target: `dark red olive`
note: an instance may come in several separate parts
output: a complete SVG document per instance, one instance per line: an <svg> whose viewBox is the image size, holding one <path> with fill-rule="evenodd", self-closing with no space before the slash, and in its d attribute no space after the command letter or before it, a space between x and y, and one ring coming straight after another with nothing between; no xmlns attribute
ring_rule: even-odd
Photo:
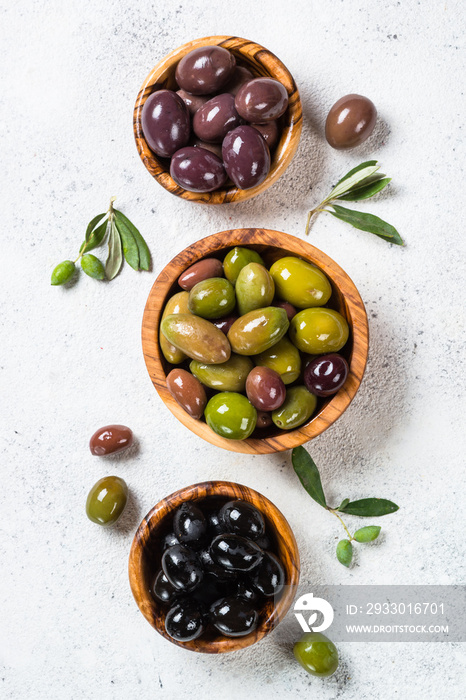
<svg viewBox="0 0 466 700"><path fill-rule="evenodd" d="M278 141L279 135L279 131L277 121L274 120L267 123L261 124L251 124L251 126L257 130L262 136L266 142L270 150L274 148Z"/></svg>
<svg viewBox="0 0 466 700"><path fill-rule="evenodd" d="M225 525L226 530L250 539L256 539L265 533L265 522L262 513L252 504L242 500L236 500L225 503L219 511L219 521Z"/></svg>
<svg viewBox="0 0 466 700"><path fill-rule="evenodd" d="M273 423L272 419L271 414L265 411L257 410L257 417L256 428L262 429L270 427Z"/></svg>
<svg viewBox="0 0 466 700"><path fill-rule="evenodd" d="M221 144L217 143L210 143L203 141L199 139L194 139L191 144L195 147L203 148L209 151L215 155L222 161L222 149Z"/></svg>
<svg viewBox="0 0 466 700"><path fill-rule="evenodd" d="M181 97L171 90L159 90L148 97L143 107L142 114L142 127L145 138L151 150L161 157L170 157L177 151L188 143L190 136L190 121L188 109Z"/></svg>
<svg viewBox="0 0 466 700"><path fill-rule="evenodd" d="M258 409L264 411L272 411L278 408L284 403L286 396L286 388L280 375L275 371L267 367L257 366L248 374L246 381L246 393L250 402Z"/></svg>
<svg viewBox="0 0 466 700"><path fill-rule="evenodd" d="M236 316L226 316L218 320L217 318L211 322L224 333L227 335L231 327L238 317Z"/></svg>
<svg viewBox="0 0 466 700"><path fill-rule="evenodd" d="M195 147L185 147L176 152L171 160L170 170L170 174L177 184L187 190L194 192L209 192L217 189L225 184L227 177L222 161L212 153L203 148Z"/></svg>
<svg viewBox="0 0 466 700"><path fill-rule="evenodd" d="M223 92L229 93L233 95L236 95L242 85L249 81L253 79L253 74L246 68L242 66L236 66L235 70L232 77L228 82L223 88Z"/></svg>
<svg viewBox="0 0 466 700"><path fill-rule="evenodd" d="M216 563L230 570L237 571L251 571L261 560L263 553L261 549L252 541L241 536L234 534L227 533L216 536L210 545L210 552L213 559Z"/></svg>
<svg viewBox="0 0 466 700"><path fill-rule="evenodd" d="M181 543L194 548L200 547L207 531L207 522L201 510L194 504L189 502L185 502L174 512L173 525L175 535Z"/></svg>
<svg viewBox="0 0 466 700"><path fill-rule="evenodd" d="M209 97L207 96L193 95L181 89L176 92L181 98L186 105L191 116L193 116L200 107L201 107L208 101Z"/></svg>
<svg viewBox="0 0 466 700"><path fill-rule="evenodd" d="M162 556L162 568L166 577L175 588L185 591L190 591L200 584L203 578L203 570L198 556L193 550L183 545L176 545L167 549Z"/></svg>
<svg viewBox="0 0 466 700"><path fill-rule="evenodd" d="M258 621L258 614L251 603L245 598L238 596L229 596L220 599L211 605L210 610L210 618L213 625L224 635L230 637L238 637L246 635L256 629Z"/></svg>
<svg viewBox="0 0 466 700"><path fill-rule="evenodd" d="M306 386L310 392L318 396L325 397L335 394L344 384L347 378L349 371L348 363L342 356L334 353L327 355L316 357L308 363L304 371L304 381Z"/></svg>
<svg viewBox="0 0 466 700"><path fill-rule="evenodd" d="M160 570L155 579L152 590L154 597L160 602L167 604L171 603L180 593L179 589L177 589L170 583L162 570Z"/></svg>
<svg viewBox="0 0 466 700"><path fill-rule="evenodd" d="M255 568L250 577L252 582L257 590L267 597L275 595L281 592L285 583L285 574L283 566L276 556L270 552L265 552L262 560L259 565Z"/></svg>
<svg viewBox="0 0 466 700"><path fill-rule="evenodd" d="M242 121L235 108L235 97L227 92L214 97L207 102L202 107L198 109L193 119L193 128L194 132L199 139L208 142L221 143L228 132L240 125Z"/></svg>
<svg viewBox="0 0 466 700"><path fill-rule="evenodd" d="M247 125L242 125L229 132L222 143L222 151L224 166L228 175L237 187L241 189L248 189L262 183L266 178L270 169L270 152L265 141L256 129Z"/></svg>
<svg viewBox="0 0 466 700"><path fill-rule="evenodd" d="M177 65L175 77L179 87L194 95L208 95L218 92L232 77L236 64L235 56L227 50L219 46L204 46L193 50L184 56Z"/></svg>
<svg viewBox="0 0 466 700"><path fill-rule="evenodd" d="M256 78L242 85L235 98L235 105L237 111L246 121L259 124L278 119L286 111L288 104L288 94L286 89L283 84L276 80L269 78Z"/></svg>
<svg viewBox="0 0 466 700"><path fill-rule="evenodd" d="M290 303L285 301L278 301L273 303L273 306L285 309L289 322L296 315L297 311L295 307Z"/></svg>
<svg viewBox="0 0 466 700"><path fill-rule="evenodd" d="M183 272L178 279L179 286L184 290L189 291L199 282L214 277L223 277L223 266L221 261L215 258L205 258L192 265Z"/></svg>
<svg viewBox="0 0 466 700"><path fill-rule="evenodd" d="M97 430L91 437L89 445L91 453L97 456L103 456L120 452L133 444L133 434L130 428L123 425L108 425Z"/></svg>
<svg viewBox="0 0 466 700"><path fill-rule="evenodd" d="M348 149L359 145L371 135L377 119L377 110L371 100L363 96L355 94L349 94L339 99L331 108L326 119L325 134L328 142L334 149Z"/></svg>
<svg viewBox="0 0 466 700"><path fill-rule="evenodd" d="M205 628L206 612L203 604L193 599L184 599L177 602L167 613L165 619L165 628L168 634L174 639L178 641L185 642L191 641L199 637L203 632Z"/></svg>

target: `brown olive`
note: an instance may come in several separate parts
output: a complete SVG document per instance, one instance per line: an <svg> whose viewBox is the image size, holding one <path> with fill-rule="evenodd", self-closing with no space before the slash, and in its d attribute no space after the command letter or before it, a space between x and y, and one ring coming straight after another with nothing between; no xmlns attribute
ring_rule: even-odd
<svg viewBox="0 0 466 700"><path fill-rule="evenodd" d="M278 125L276 120L267 123L261 124L251 124L251 126L257 130L262 136L268 145L269 149L273 149L278 141L279 136L279 132Z"/></svg>
<svg viewBox="0 0 466 700"><path fill-rule="evenodd" d="M222 88L223 92L229 93L233 95L236 95L242 85L249 81L253 79L253 74L246 68L242 66L236 66L235 70L232 77L226 85Z"/></svg>
<svg viewBox="0 0 466 700"><path fill-rule="evenodd" d="M359 145L371 135L377 119L377 110L371 100L363 96L355 94L350 94L341 98L333 105L328 114L325 126L325 135L329 145L336 149L348 149Z"/></svg>
<svg viewBox="0 0 466 700"><path fill-rule="evenodd" d="M194 192L209 192L223 186L227 180L227 176L222 161L215 155L211 152L203 148L197 147L185 147L177 151L171 159L170 174L177 184L187 190Z"/></svg>
<svg viewBox="0 0 466 700"><path fill-rule="evenodd" d="M129 447L133 444L133 434L130 428L123 425L109 425L101 428L96 431L91 438L89 443L91 454L101 456L117 453Z"/></svg>
<svg viewBox="0 0 466 700"><path fill-rule="evenodd" d="M224 93L214 97L197 110L193 118L193 130L197 137L205 142L221 143L228 132L240 125L242 121L235 108L235 97L229 93Z"/></svg>
<svg viewBox="0 0 466 700"><path fill-rule="evenodd" d="M205 390L197 378L187 371L179 368L174 368L168 375L166 379L167 387L170 393L184 410L195 419L200 419L203 414L207 401Z"/></svg>
<svg viewBox="0 0 466 700"><path fill-rule="evenodd" d="M286 111L288 104L288 94L286 89L283 84L276 80L269 78L262 77L253 79L242 86L235 97L235 104L237 112L247 121L260 124L277 119Z"/></svg>
<svg viewBox="0 0 466 700"><path fill-rule="evenodd" d="M181 274L178 280L179 287L189 292L198 282L214 277L223 277L223 265L217 258L206 258L196 263L191 266Z"/></svg>
<svg viewBox="0 0 466 700"><path fill-rule="evenodd" d="M236 64L235 56L223 47L215 46L205 46L194 49L184 56L177 65L175 77L178 84L181 88L194 95L208 95L219 91L232 77Z"/></svg>
<svg viewBox="0 0 466 700"><path fill-rule="evenodd" d="M264 411L272 411L280 407L286 399L286 388L279 374L275 371L267 367L257 366L248 375L246 382L246 393L250 402L259 410Z"/></svg>
<svg viewBox="0 0 466 700"><path fill-rule="evenodd" d="M199 109L208 101L209 97L200 95L193 95L182 89L176 91L186 105L191 116L193 116L196 112Z"/></svg>

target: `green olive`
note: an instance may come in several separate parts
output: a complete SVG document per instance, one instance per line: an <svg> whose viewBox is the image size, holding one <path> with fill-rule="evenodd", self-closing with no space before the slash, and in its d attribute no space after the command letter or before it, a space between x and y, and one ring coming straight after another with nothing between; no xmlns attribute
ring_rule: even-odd
<svg viewBox="0 0 466 700"><path fill-rule="evenodd" d="M86 513L89 519L93 522L103 526L111 526L119 519L127 503L128 489L124 480L115 476L107 476L96 482L89 492L86 503Z"/></svg>
<svg viewBox="0 0 466 700"><path fill-rule="evenodd" d="M269 273L263 265L256 263L250 263L242 268L236 282L235 288L239 314L243 315L253 310L266 307L270 305L274 297L275 285Z"/></svg>
<svg viewBox="0 0 466 700"><path fill-rule="evenodd" d="M213 396L209 401L205 410L205 415L206 421L210 428L219 435L225 438L238 440L242 440L248 438L254 430L257 422L257 412L255 408L244 395L232 392L222 392Z"/></svg>
<svg viewBox="0 0 466 700"><path fill-rule="evenodd" d="M81 259L81 266L84 272L89 276L94 279L103 280L105 277L105 269L101 261L95 256L91 254L85 254Z"/></svg>
<svg viewBox="0 0 466 700"><path fill-rule="evenodd" d="M332 290L330 282L321 270L313 265L297 257L285 257L276 261L269 270L274 281L277 295L286 301L299 308L307 308L325 305L331 296Z"/></svg>
<svg viewBox="0 0 466 700"><path fill-rule="evenodd" d="M238 247L234 247L226 256L223 263L225 276L233 285L236 284L237 279L242 268L252 262L264 265L264 263L260 255L254 250L250 248Z"/></svg>
<svg viewBox="0 0 466 700"><path fill-rule="evenodd" d="M343 316L336 311L326 308L309 308L301 311L293 317L290 327L290 339L299 350L311 354L323 354L337 352L344 346L348 339L349 333L348 323Z"/></svg>
<svg viewBox="0 0 466 700"><path fill-rule="evenodd" d="M293 652L295 657L302 667L311 675L323 678L330 676L337 670L339 662L338 653L334 644L324 634L317 632L310 632L303 635L293 648Z"/></svg>
<svg viewBox="0 0 466 700"><path fill-rule="evenodd" d="M243 355L256 355L268 349L280 340L288 330L289 324L287 313L284 309L276 307L265 307L267 308L257 309L242 316L235 321L228 332L228 336L233 352Z"/></svg>
<svg viewBox="0 0 466 700"><path fill-rule="evenodd" d="M253 357L256 365L267 367L277 372L281 377L285 385L290 384L296 380L299 376L301 371L301 359L300 354L296 347L291 342L286 336L267 350Z"/></svg>
<svg viewBox="0 0 466 700"><path fill-rule="evenodd" d="M55 267L52 273L51 280L51 285L55 286L64 284L68 282L74 275L76 271L75 265L72 261L66 260Z"/></svg>
<svg viewBox="0 0 466 700"><path fill-rule="evenodd" d="M188 307L189 293L186 291L182 291L172 296L168 301L165 306L161 320L163 321L165 317L172 314L185 313L190 313ZM187 357L184 353L169 342L161 332L159 335L159 341L162 352L166 360L172 364L178 364L184 361Z"/></svg>
<svg viewBox="0 0 466 700"><path fill-rule="evenodd" d="M305 386L294 386L287 390L285 401L279 408L272 412L272 419L274 424L279 428L285 430L291 430L303 424L310 418L316 407L317 403L317 397L309 392Z"/></svg>
<svg viewBox="0 0 466 700"><path fill-rule="evenodd" d="M229 314L234 308L236 303L235 292L233 285L226 279L217 277L200 281L193 287L189 293L189 300L188 304L190 312L203 318L210 319L217 319Z"/></svg>
<svg viewBox="0 0 466 700"><path fill-rule="evenodd" d="M168 341L192 359L209 364L220 364L225 362L229 359L231 352L230 344L224 333L206 319L187 313L170 314L162 320L161 331Z"/></svg>
<svg viewBox="0 0 466 700"><path fill-rule="evenodd" d="M208 387L220 391L244 392L247 376L254 366L252 361L249 357L232 354L230 358L227 362L220 364L209 364L203 363L193 360L190 364L191 373L203 384Z"/></svg>

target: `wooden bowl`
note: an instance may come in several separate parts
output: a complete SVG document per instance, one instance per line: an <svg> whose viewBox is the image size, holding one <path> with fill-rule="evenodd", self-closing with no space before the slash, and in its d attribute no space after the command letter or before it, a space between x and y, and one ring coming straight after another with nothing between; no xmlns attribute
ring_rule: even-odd
<svg viewBox="0 0 466 700"><path fill-rule="evenodd" d="M250 228L229 230L209 236L191 245L176 256L160 273L151 290L144 311L142 329L142 343L146 366L152 381L162 400L176 417L193 432L207 441L230 451L254 454L263 454L287 450L307 442L321 433L336 421L346 409L354 397L360 385L366 366L368 351L368 324L364 304L353 282L337 264L321 251L296 237L272 230ZM252 437L242 441L223 438L210 429L204 421L195 420L182 409L168 391L165 378L173 366L166 362L158 342L158 331L164 306L171 295L178 291L177 280L180 274L191 265L205 257L216 257L223 259L227 252L236 245L251 247L259 252L268 267L277 259L289 255L298 256L316 265L326 274L332 285L333 292L328 305L341 313L346 319L350 328L350 338L341 353L347 359L350 369L348 379L338 393L326 399L320 399L316 412L307 423L293 430L287 431L280 430L274 426L260 438Z"/></svg>
<svg viewBox="0 0 466 700"><path fill-rule="evenodd" d="M284 617L292 604L299 581L300 570L299 554L296 541L288 522L275 505L264 496L254 490L240 484L223 481L208 481L183 488L160 501L143 519L134 537L129 558L129 576L132 593L143 615L160 634L171 642L188 650L206 653L221 653L238 650L254 644L272 631ZM255 631L243 637L237 638L228 638L210 628L199 638L190 642L178 642L167 634L164 622L167 608L157 602L149 592L160 562L162 537L170 531L173 511L186 501L193 501L207 509L209 503L213 509L218 502L238 499L244 500L251 503L263 514L268 530L274 541L275 552L283 564L285 571L285 587L277 601L268 600L260 611L259 624Z"/></svg>
<svg viewBox="0 0 466 700"><path fill-rule="evenodd" d="M137 148L142 161L149 172L163 187L173 194L191 201L212 204L220 204L247 200L266 190L282 175L290 163L298 146L302 127L302 107L298 90L291 74L281 61L272 53L263 47L248 40L232 36L210 36L189 42L171 52L151 70L139 91L134 109L134 132ZM253 188L246 190L238 189L232 184L210 193L194 193L180 187L169 175L170 160L160 158L151 151L144 137L141 118L143 105L152 92L164 88L176 90L175 75L176 66L181 59L193 49L209 45L220 45L233 53L239 64L249 68L255 77L261 76L274 78L286 87L289 97L289 107L281 119L282 131L279 142L273 151L270 171L264 182Z"/></svg>

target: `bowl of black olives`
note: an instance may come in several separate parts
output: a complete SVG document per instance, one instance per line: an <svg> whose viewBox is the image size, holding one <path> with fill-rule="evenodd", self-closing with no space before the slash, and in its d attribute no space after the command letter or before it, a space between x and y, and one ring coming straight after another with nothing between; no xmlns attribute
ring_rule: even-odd
<svg viewBox="0 0 466 700"><path fill-rule="evenodd" d="M134 134L139 155L148 172L168 191L187 200L215 204L243 201L255 196L269 187L282 175L290 163L298 146L302 125L302 108L298 90L290 72L274 54L256 43L236 37L224 36L210 36L189 42L171 52L150 71L138 94L134 110Z"/></svg>
<svg viewBox="0 0 466 700"><path fill-rule="evenodd" d="M293 601L299 580L299 553L293 533L286 519L276 506L261 494L243 485L222 481L210 481L183 488L160 501L141 522L133 541L129 561L129 575L132 592L142 614L161 635L173 643L192 651L208 653L221 653L241 649L254 644L271 632L285 616Z"/></svg>

